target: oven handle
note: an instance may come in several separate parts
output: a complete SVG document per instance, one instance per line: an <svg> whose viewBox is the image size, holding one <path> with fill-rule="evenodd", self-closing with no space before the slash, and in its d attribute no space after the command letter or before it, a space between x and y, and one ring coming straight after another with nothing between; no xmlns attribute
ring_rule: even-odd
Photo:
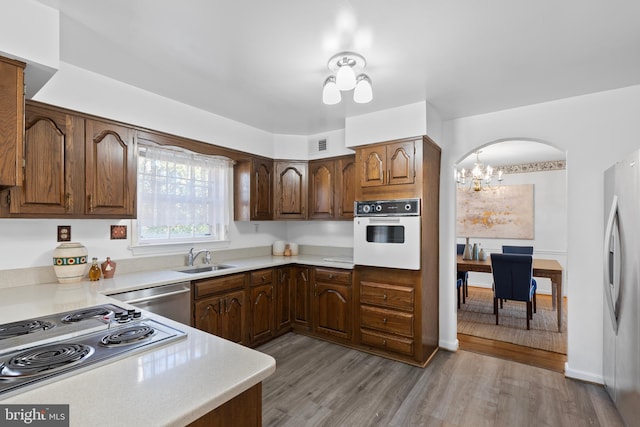
<svg viewBox="0 0 640 427"><path fill-rule="evenodd" d="M144 297L126 301L123 302L125 302L132 305L137 303L155 300L162 298L178 295L191 292L190 291L190 289L185 289L176 291L173 292L163 293L147 297Z"/></svg>
<svg viewBox="0 0 640 427"><path fill-rule="evenodd" d="M369 219L369 223L378 224L398 224L401 222L400 218L391 218L387 217L383 218L378 218L372 217L370 218Z"/></svg>

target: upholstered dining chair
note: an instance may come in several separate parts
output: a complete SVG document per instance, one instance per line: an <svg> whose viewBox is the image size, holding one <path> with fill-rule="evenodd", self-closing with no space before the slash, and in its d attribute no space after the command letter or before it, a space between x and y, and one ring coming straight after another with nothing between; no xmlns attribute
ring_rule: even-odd
<svg viewBox="0 0 640 427"><path fill-rule="evenodd" d="M533 255L533 250L534 250L533 246L522 246L502 245L502 253L507 254L514 254ZM537 283L535 278L531 280L533 284L537 291ZM534 300L533 312L535 313L537 308Z"/></svg>
<svg viewBox="0 0 640 427"><path fill-rule="evenodd" d="M457 306L459 310L461 307L460 303L461 297L461 290L463 294L464 293L463 286L463 281L462 279L458 279L456 280L457 296ZM463 297L464 299L464 294Z"/></svg>
<svg viewBox="0 0 640 427"><path fill-rule="evenodd" d="M457 271L457 280L462 280L462 302L466 304L466 298L468 295L468 272L462 271ZM457 244L457 255L463 255L464 251L465 244Z"/></svg>
<svg viewBox="0 0 640 427"><path fill-rule="evenodd" d="M529 255L491 253L491 259L493 280L494 300L494 311L496 315L496 325L499 325L499 317L498 300L509 300L526 302L526 322L527 330L530 330L530 321L533 315L533 306L536 296L536 287L533 282L532 273L533 258Z"/></svg>
<svg viewBox="0 0 640 427"><path fill-rule="evenodd" d="M533 255L533 246L517 246L503 245L502 248L502 253L518 254Z"/></svg>

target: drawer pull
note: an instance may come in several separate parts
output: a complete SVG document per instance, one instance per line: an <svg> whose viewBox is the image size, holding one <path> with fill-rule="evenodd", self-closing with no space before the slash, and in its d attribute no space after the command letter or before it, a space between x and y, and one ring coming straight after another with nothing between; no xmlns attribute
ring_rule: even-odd
<svg viewBox="0 0 640 427"><path fill-rule="evenodd" d="M382 345L386 346L387 344L387 343L386 339L383 339L382 344Z"/></svg>
<svg viewBox="0 0 640 427"><path fill-rule="evenodd" d="M387 318L383 318L383 324L387 324Z"/></svg>
<svg viewBox="0 0 640 427"><path fill-rule="evenodd" d="M332 280L334 279L334 275L333 274L329 274L329 279Z"/></svg>
<svg viewBox="0 0 640 427"><path fill-rule="evenodd" d="M262 276L261 277L262 282L265 282L266 281L266 277L264 275Z"/></svg>
<svg viewBox="0 0 640 427"><path fill-rule="evenodd" d="M386 301L387 299L388 298L386 293L384 294L383 295L383 300Z"/></svg>

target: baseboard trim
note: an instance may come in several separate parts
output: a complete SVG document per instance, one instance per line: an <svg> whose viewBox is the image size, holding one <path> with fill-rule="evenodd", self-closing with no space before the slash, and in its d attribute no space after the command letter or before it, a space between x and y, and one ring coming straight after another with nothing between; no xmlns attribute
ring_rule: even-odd
<svg viewBox="0 0 640 427"><path fill-rule="evenodd" d="M579 370L575 370L570 368L568 362L566 362L564 372L565 370L565 377L596 384L603 385L604 381L602 375L595 375L595 374Z"/></svg>

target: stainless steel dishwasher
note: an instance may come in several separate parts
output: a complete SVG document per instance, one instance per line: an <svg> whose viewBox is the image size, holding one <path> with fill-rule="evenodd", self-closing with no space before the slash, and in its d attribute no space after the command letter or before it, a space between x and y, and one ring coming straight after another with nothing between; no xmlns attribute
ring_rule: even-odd
<svg viewBox="0 0 640 427"><path fill-rule="evenodd" d="M132 305L138 308L160 315L187 325L191 325L191 289L190 282L181 282L177 283L151 287L142 289L107 295L109 296Z"/></svg>

